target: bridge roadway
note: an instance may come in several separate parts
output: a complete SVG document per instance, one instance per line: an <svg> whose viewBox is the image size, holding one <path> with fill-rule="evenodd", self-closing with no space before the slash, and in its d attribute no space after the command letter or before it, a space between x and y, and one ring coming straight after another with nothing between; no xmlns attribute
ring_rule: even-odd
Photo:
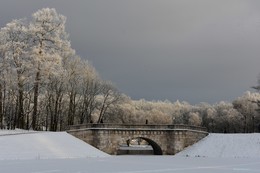
<svg viewBox="0 0 260 173"><path fill-rule="evenodd" d="M76 125L70 126L67 132L76 137L101 150L109 154L118 154L120 146L127 144L129 140L140 138L148 142L152 147L155 155L173 155L181 151L185 148L197 142L208 135L206 128L196 126L180 125L167 125L137 124L133 125L125 124L83 124L81 125Z"/></svg>

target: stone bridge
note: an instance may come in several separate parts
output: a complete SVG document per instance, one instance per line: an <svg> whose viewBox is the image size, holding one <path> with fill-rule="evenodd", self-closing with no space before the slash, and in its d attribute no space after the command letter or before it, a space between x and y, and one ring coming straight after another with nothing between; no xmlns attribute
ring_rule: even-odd
<svg viewBox="0 0 260 173"><path fill-rule="evenodd" d="M173 155L181 151L185 148L197 142L203 138L208 135L206 128L194 126L182 125L148 125L150 124L142 125L113 124L85 124L83 125L77 125L71 126L67 132L76 137L109 154L119 154L119 150L120 146L129 144L128 141L133 139L138 138L145 140L153 149L154 155Z"/></svg>

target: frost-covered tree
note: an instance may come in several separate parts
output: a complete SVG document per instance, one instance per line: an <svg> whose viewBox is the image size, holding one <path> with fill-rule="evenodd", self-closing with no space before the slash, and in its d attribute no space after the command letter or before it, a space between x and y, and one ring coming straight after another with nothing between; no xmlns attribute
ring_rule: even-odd
<svg viewBox="0 0 260 173"><path fill-rule="evenodd" d="M201 122L202 122L201 118L198 112L190 112L189 115L189 120L188 124L196 126L201 126Z"/></svg>
<svg viewBox="0 0 260 173"><path fill-rule="evenodd" d="M52 131L57 131L58 129L59 120L60 120L62 106L61 105L66 91L65 84L65 77L63 68L61 68L59 72L56 73L48 76L48 82L46 86L45 99L46 111L43 113L47 116L43 118L44 125L45 123L46 130L48 129Z"/></svg>
<svg viewBox="0 0 260 173"><path fill-rule="evenodd" d="M256 119L257 123L258 132L260 132L260 99L255 100L257 101L253 101L257 106L256 112L257 110L258 116L257 114L258 119ZM259 94L260 92L260 75L259 73L257 80L257 85L251 88L254 88Z"/></svg>
<svg viewBox="0 0 260 173"><path fill-rule="evenodd" d="M5 51L4 45L5 41L4 40L4 33L2 32L0 32L0 77L1 75L0 82L0 127L1 129L4 128L3 120L4 118L4 107L5 109L4 102L5 101L4 98L5 84L6 64L5 55L4 57L5 52L4 49Z"/></svg>
<svg viewBox="0 0 260 173"><path fill-rule="evenodd" d="M68 66L66 67L67 89L68 98L69 102L68 109L68 115L67 124L69 125L73 125L76 115L76 110L78 105L79 97L79 93L81 78L81 59L78 57L76 56L67 63Z"/></svg>
<svg viewBox="0 0 260 173"><path fill-rule="evenodd" d="M191 112L192 108L192 107L189 103L185 102L181 102L177 101L173 103L174 107L173 118L173 122L176 124L187 124L188 122L189 116L189 112Z"/></svg>
<svg viewBox="0 0 260 173"><path fill-rule="evenodd" d="M259 122L259 115L257 112L258 107L256 103L260 98L260 94L258 93L253 93L249 91L248 91L241 97L240 97L233 101L233 105L234 107L243 117L242 122L243 120L243 125L244 131L245 133L250 132L254 132L256 128L256 126Z"/></svg>
<svg viewBox="0 0 260 173"><path fill-rule="evenodd" d="M61 50L68 45L69 45L67 35L65 31L65 26L66 18L63 16L57 13L55 9L44 8L44 9L39 10L33 14L33 20L30 24L29 28L31 35L31 42L33 62L35 68L34 70L35 74L34 81L34 104L32 116L32 128L35 129L37 128L38 103L39 92L41 83L44 79L51 72L55 71L56 67L61 65L62 58L60 54Z"/></svg>
<svg viewBox="0 0 260 173"><path fill-rule="evenodd" d="M109 99L105 99L104 106L98 107L98 96L102 99L101 87L102 82L94 68L88 62L81 59L72 48L68 39L68 35L65 31L65 17L57 13L55 9L44 8L33 14L32 21L22 20L14 20L1 29L0 34L0 128L4 127L13 128L17 127L22 128L44 129L53 131L65 129L67 125L71 125L77 122L82 123L91 121L92 112L96 112L103 107L102 114L104 114L110 105L111 98L109 93Z"/></svg>
<svg viewBox="0 0 260 173"><path fill-rule="evenodd" d="M83 60L81 64L81 74L80 87L79 92L80 90L80 95L82 95L78 108L79 122L81 124L86 123L90 123L92 120L92 114L95 109L96 109L97 105L97 96L102 93L101 92L102 87L100 78L94 67L87 61Z"/></svg>
<svg viewBox="0 0 260 173"><path fill-rule="evenodd" d="M98 100L99 98L99 115L97 123L102 123L103 119L107 112L110 107L115 104L120 103L121 97L121 93L114 87L112 83L107 81L103 81L103 83L101 85L101 95L100 93Z"/></svg>
<svg viewBox="0 0 260 173"><path fill-rule="evenodd" d="M1 29L2 37L2 43L5 45L2 45L2 49L4 52L4 56L6 63L8 63L9 72L14 74L15 77L13 82L17 90L17 106L14 121L14 126L21 128L25 128L25 123L24 125L25 120L24 107L23 102L24 104L24 85L28 82L29 74L28 74L32 67L30 61L31 63L28 53L29 52L28 43L29 38L28 35L28 28L24 20L15 20L5 25L7 26Z"/></svg>
<svg viewBox="0 0 260 173"><path fill-rule="evenodd" d="M214 132L216 126L216 122L217 112L214 107L210 106L212 107L206 108L206 116L202 119L202 123L204 123L201 125L207 128L209 132Z"/></svg>

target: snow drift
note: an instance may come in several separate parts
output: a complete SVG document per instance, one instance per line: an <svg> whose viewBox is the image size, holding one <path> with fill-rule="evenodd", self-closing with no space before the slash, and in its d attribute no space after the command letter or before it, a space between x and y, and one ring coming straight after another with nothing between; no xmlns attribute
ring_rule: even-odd
<svg viewBox="0 0 260 173"><path fill-rule="evenodd" d="M177 154L176 156L184 156L189 157L187 156L196 157L222 157L243 158L253 158L260 157L260 134L258 133L254 133L250 134L209 134L208 136L192 146L189 147L183 151Z"/></svg>
<svg viewBox="0 0 260 173"><path fill-rule="evenodd" d="M0 160L28 159L46 159L69 158L76 158L97 157L105 157L110 155L104 153L99 150L80 140L70 135L65 132L52 132L32 133L25 134L21 134L13 135L15 134L0 136Z"/></svg>

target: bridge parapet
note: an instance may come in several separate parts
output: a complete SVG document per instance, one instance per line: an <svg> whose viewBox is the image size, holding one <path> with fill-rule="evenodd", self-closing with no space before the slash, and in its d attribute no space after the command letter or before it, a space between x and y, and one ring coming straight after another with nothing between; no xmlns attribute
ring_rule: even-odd
<svg viewBox="0 0 260 173"><path fill-rule="evenodd" d="M176 124L166 125L160 124L162 125L148 124L109 124L95 124L91 123L93 124L85 124L75 125L69 126L69 131L81 129L125 129L123 130L130 129L137 129L135 130L144 129L152 129L157 130L155 129L162 130L173 130L171 129L178 130L194 130L198 131L207 132L207 129L204 127L197 126L193 126L181 124Z"/></svg>

